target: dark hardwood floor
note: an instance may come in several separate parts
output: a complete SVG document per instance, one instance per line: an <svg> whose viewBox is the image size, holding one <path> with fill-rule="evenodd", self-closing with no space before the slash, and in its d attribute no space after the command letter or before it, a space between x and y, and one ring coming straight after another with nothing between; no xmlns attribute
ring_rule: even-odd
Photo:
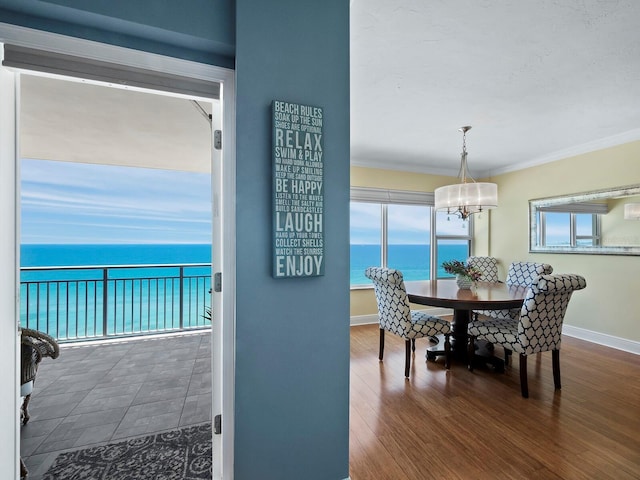
<svg viewBox="0 0 640 480"><path fill-rule="evenodd" d="M465 365L454 363L450 371L445 371L442 357L435 363L425 361L426 338L417 341L409 381L404 378L404 341L387 332L384 362L378 362L378 325L364 325L351 327L350 476L351 480L484 479L640 479L640 356L564 336L560 357L563 390L554 391L550 352L531 356L528 361L529 399L521 398L517 354L504 373L495 373L487 369L468 371Z"/></svg>

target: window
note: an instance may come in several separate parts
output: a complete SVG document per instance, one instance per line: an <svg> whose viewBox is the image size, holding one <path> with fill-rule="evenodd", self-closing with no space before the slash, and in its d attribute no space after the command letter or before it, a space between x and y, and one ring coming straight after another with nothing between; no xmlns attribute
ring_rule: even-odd
<svg viewBox="0 0 640 480"><path fill-rule="evenodd" d="M595 246L600 244L600 216L593 214L573 214L575 225L575 244L578 246Z"/></svg>
<svg viewBox="0 0 640 480"><path fill-rule="evenodd" d="M582 213L547 211L541 211L539 214L540 235L539 244L545 246L596 246L600 244L600 215L595 213Z"/></svg>
<svg viewBox="0 0 640 480"><path fill-rule="evenodd" d="M387 266L401 271L406 280L415 280L428 279L430 270L430 216L431 206L392 204L387 206Z"/></svg>
<svg viewBox="0 0 640 480"><path fill-rule="evenodd" d="M372 283L363 275L366 268L372 266L383 266L400 269L406 281L448 277L441 267L432 270L432 265L441 265L443 261L454 259L464 260L469 256L471 239L471 225L455 216L438 212L435 216L433 209L433 194L418 192L407 192L355 187L351 189L350 226L350 286L367 286Z"/></svg>
<svg viewBox="0 0 640 480"><path fill-rule="evenodd" d="M440 211L442 212L436 212L436 254L438 269L437 278L443 278L454 277L455 275L446 273L442 267L442 263L446 261L456 260L465 261L469 255L471 239L471 230L470 225L471 221L464 221L457 216Z"/></svg>
<svg viewBox="0 0 640 480"><path fill-rule="evenodd" d="M369 280L365 277L364 272L367 267L374 265L379 265L382 254L382 245L381 241L382 231L382 210L380 204L368 203L359 203L351 202L350 211L350 285L369 283Z"/></svg>

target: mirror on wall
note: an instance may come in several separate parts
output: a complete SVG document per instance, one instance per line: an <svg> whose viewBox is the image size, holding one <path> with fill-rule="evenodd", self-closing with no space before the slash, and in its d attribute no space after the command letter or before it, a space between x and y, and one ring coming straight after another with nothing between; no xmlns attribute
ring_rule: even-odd
<svg viewBox="0 0 640 480"><path fill-rule="evenodd" d="M532 200L529 201L529 222L530 228L529 252L631 255L640 255L640 184Z"/></svg>

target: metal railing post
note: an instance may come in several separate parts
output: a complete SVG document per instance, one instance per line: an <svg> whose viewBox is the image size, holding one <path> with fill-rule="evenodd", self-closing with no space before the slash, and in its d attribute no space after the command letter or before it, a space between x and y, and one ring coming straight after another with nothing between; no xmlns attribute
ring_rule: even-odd
<svg viewBox="0 0 640 480"><path fill-rule="evenodd" d="M103 267L103 332L102 336L105 337L107 336L107 329L108 321L107 323L108 305L108 269Z"/></svg>
<svg viewBox="0 0 640 480"><path fill-rule="evenodd" d="M179 269L179 284L180 282L179 289L179 328L182 329L183 327L184 300L184 267L181 266Z"/></svg>

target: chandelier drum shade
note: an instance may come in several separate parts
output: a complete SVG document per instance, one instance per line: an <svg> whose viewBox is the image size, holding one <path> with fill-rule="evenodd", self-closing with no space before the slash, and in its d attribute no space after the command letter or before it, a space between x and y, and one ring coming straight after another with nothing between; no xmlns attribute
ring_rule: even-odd
<svg viewBox="0 0 640 480"><path fill-rule="evenodd" d="M461 156L461 163L458 175L461 183L437 188L434 193L435 207L436 210L446 210L448 214L456 214L463 219L467 219L471 214L478 213L497 207L498 203L498 195L496 183L477 182L472 178L468 171L467 162L466 139L466 132L471 129L471 126L465 126L460 128L463 133L463 150Z"/></svg>

